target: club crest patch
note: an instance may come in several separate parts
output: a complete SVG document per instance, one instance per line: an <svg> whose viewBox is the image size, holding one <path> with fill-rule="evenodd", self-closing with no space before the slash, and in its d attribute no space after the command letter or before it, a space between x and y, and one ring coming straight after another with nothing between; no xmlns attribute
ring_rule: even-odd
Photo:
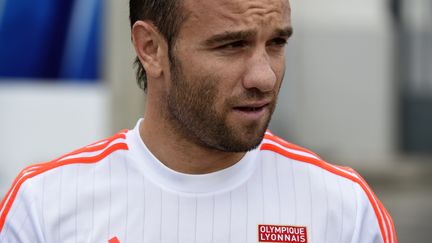
<svg viewBox="0 0 432 243"><path fill-rule="evenodd" d="M258 242L272 242L295 243L307 243L307 228L303 226L299 226L277 225L258 225Z"/></svg>

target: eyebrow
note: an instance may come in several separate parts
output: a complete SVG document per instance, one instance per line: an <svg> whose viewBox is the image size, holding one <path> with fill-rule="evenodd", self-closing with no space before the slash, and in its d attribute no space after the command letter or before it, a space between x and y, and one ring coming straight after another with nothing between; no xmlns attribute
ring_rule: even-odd
<svg viewBox="0 0 432 243"><path fill-rule="evenodd" d="M204 41L204 45L208 46L212 46L216 44L222 43L226 43L232 41L248 39L252 38L256 35L256 31L251 30L248 30L244 31L239 31L231 32L227 31L223 33L219 34L217 34Z"/></svg>
<svg viewBox="0 0 432 243"><path fill-rule="evenodd" d="M208 39L203 42L203 45L208 46L212 46L221 43L225 43L233 41L250 39L256 36L257 34L255 30L245 30L241 31L237 31L231 32L227 31L223 33L214 35ZM290 25L289 27L283 28L278 28L274 31L274 35L276 36L289 38L293 33L293 29Z"/></svg>
<svg viewBox="0 0 432 243"><path fill-rule="evenodd" d="M289 27L283 28L278 28L275 32L277 36L289 38L290 37L293 35L293 29L290 25Z"/></svg>

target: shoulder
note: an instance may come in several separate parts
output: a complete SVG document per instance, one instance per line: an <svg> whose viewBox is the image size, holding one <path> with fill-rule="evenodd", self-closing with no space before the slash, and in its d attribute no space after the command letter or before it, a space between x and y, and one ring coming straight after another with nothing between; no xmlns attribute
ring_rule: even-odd
<svg viewBox="0 0 432 243"><path fill-rule="evenodd" d="M64 168L69 165L80 164L98 164L103 162L108 157L112 156L116 151L123 150L128 150L128 146L126 142L126 138L127 130L123 130L108 138L100 140L63 155L53 160L47 162L31 165L22 170L14 182L14 184L22 182L26 180L52 171L59 168Z"/></svg>
<svg viewBox="0 0 432 243"><path fill-rule="evenodd" d="M272 154L278 158L281 163L290 163L298 165L303 165L313 169L310 171L317 171L348 182L344 184L354 188L357 204L360 209L371 208L377 220L381 234L383 236L384 242L393 242L392 239L395 238L394 226L391 218L387 211L366 182L354 169L348 167L330 164L325 161L313 152L300 146L290 143L267 131L263 141L260 146L260 150L264 151L268 154Z"/></svg>
<svg viewBox="0 0 432 243"><path fill-rule="evenodd" d="M363 179L356 171L351 168L343 166L334 165L326 162L313 152L307 149L297 145L288 142L275 135L268 131L265 135L264 139L260 146L260 151L268 151L279 156L283 158L282 161L294 161L294 163L305 164L313 165L321 170L329 172L337 176L342 177L361 185L365 183Z"/></svg>
<svg viewBox="0 0 432 243"><path fill-rule="evenodd" d="M60 173L67 173L69 169L73 167L73 165L98 165L103 163L108 158L115 155L115 152L123 150L128 150L128 146L126 142L126 136L127 130L123 130L113 136L93 143L59 157L50 161L29 166L24 169L18 174L11 187L3 199L0 204L0 232L1 232L7 217L14 205L15 201L19 200L23 201L23 203L35 201L40 190L42 190L43 184L50 184L48 183L42 183L41 177L42 179L47 174L56 176Z"/></svg>
<svg viewBox="0 0 432 243"><path fill-rule="evenodd" d="M359 175L356 171L348 167L335 165L328 163L322 159L315 153L307 149L284 140L268 131L267 131L263 140L260 146L260 151L268 151L271 153L276 154L288 161L293 161L294 163L307 164L312 165L317 168L321 170L326 171L336 176L342 177L359 184L363 184L364 181Z"/></svg>

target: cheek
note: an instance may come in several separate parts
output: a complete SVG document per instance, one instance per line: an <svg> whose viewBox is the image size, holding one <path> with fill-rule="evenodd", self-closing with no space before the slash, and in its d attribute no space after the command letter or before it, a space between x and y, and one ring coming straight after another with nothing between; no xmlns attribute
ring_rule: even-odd
<svg viewBox="0 0 432 243"><path fill-rule="evenodd" d="M188 99L192 99L194 103L198 104L202 109L206 109L212 112L221 113L224 106L225 97L225 93L220 84L222 83L222 79L219 75L209 74L204 69L193 71L195 70L187 70L189 75L185 76L184 82L188 83L187 87L183 87L183 95L190 96L184 98Z"/></svg>
<svg viewBox="0 0 432 243"><path fill-rule="evenodd" d="M234 97L240 94L244 93L243 80L245 75L245 71L244 62L240 63L226 61L218 66L217 73L219 81L219 85L218 83L221 98L229 99L230 97Z"/></svg>
<svg viewBox="0 0 432 243"><path fill-rule="evenodd" d="M205 80L205 82L211 82L212 85L208 84L205 86L212 86L212 88L217 90L216 96L222 99L228 97L236 92L237 86L241 86L242 67L238 65L234 62L214 60L212 61L208 59L200 63L196 63L195 67L188 72L202 81Z"/></svg>
<svg viewBox="0 0 432 243"><path fill-rule="evenodd" d="M232 97L243 92L242 87L242 77L245 68L244 66L246 62L242 61L217 57L213 55L208 55L200 53L193 53L192 51L187 60L181 60L184 78L192 85L196 86L201 92L203 100L207 100L205 96L211 95L215 96L212 104L214 109L219 112L226 112L227 101Z"/></svg>

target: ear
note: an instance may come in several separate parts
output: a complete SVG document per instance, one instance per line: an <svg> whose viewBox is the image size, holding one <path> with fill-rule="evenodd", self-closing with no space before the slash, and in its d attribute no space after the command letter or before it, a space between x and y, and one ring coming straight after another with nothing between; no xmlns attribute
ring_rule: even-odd
<svg viewBox="0 0 432 243"><path fill-rule="evenodd" d="M148 22L142 21L136 21L132 28L132 41L137 55L146 72L147 76L156 78L161 76L163 71L163 64L162 56L164 41L159 32L154 25Z"/></svg>

